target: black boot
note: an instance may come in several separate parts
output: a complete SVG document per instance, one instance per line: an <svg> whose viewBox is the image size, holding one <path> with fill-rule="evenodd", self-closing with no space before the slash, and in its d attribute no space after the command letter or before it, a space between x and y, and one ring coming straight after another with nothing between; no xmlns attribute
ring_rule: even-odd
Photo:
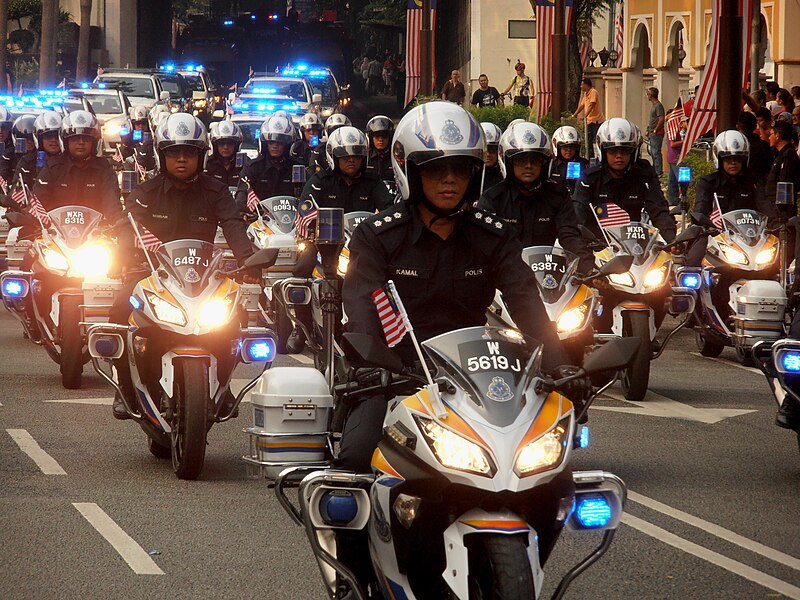
<svg viewBox="0 0 800 600"><path fill-rule="evenodd" d="M127 420L131 418L119 393L115 392L112 408L113 415L115 419L122 420Z"/></svg>
<svg viewBox="0 0 800 600"><path fill-rule="evenodd" d="M131 379L130 370L125 355L119 359L113 361L120 387L124 393L126 398L129 402L133 402L135 398L135 393ZM120 420L127 420L132 418L128 411L119 392L115 392L112 410L114 418Z"/></svg>
<svg viewBox="0 0 800 600"><path fill-rule="evenodd" d="M302 352L305 346L306 337L302 330L296 326L292 333L287 340L286 347L287 353L292 354L298 354Z"/></svg>
<svg viewBox="0 0 800 600"><path fill-rule="evenodd" d="M800 407L796 401L789 396L786 396L776 415L776 425L782 428L800 431Z"/></svg>

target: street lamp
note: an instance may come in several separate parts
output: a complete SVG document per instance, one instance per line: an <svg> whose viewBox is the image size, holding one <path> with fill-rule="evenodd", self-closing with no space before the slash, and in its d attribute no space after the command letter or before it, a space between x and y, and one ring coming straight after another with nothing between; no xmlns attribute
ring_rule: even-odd
<svg viewBox="0 0 800 600"><path fill-rule="evenodd" d="M588 56L591 64L591 67L595 67L595 62L598 57L598 53L592 48L591 48Z"/></svg>
<svg viewBox="0 0 800 600"><path fill-rule="evenodd" d="M677 57L679 61L680 67L683 68L683 62L687 55L686 52L682 46L678 49Z"/></svg>
<svg viewBox="0 0 800 600"><path fill-rule="evenodd" d="M607 66L610 54L608 50L604 47L599 53L599 56L601 61L601 65L602 67L606 67Z"/></svg>
<svg viewBox="0 0 800 600"><path fill-rule="evenodd" d="M608 53L608 59L611 64L615 67L617 66L617 61L620 57L618 52L615 50L613 50Z"/></svg>

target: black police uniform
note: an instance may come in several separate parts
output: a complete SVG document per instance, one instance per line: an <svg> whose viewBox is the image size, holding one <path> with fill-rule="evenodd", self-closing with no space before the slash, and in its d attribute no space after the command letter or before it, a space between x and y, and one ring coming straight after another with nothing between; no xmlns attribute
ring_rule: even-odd
<svg viewBox="0 0 800 600"><path fill-rule="evenodd" d="M117 176L108 162L103 158L91 156L79 165L74 162L70 154L66 152L54 158L39 172L33 191L47 211L64 206L74 205L87 207L101 212L108 221L115 222L122 212Z"/></svg>
<svg viewBox="0 0 800 600"><path fill-rule="evenodd" d="M581 174L589 168L589 161L585 158L576 155L569 161L565 160L559 155L552 160L550 172L550 178L554 181L565 186L570 194L573 194L578 180L567 178L568 163L572 162L576 162L580 164L580 172Z"/></svg>
<svg viewBox="0 0 800 600"><path fill-rule="evenodd" d="M308 168L312 168L312 173L324 167L324 156L318 152L319 144L315 147L309 146L304 137L293 143L290 150L290 156L297 164L301 164Z"/></svg>
<svg viewBox="0 0 800 600"><path fill-rule="evenodd" d="M614 179L603 164L591 167L584 172L575 189L573 201L579 224L583 224L602 239L602 234L592 211L592 205L596 207L606 203L614 203L627 212L632 221L640 221L642 208L646 210L654 226L658 228L663 238L668 242L672 242L676 234L676 224L669 212L669 207L660 185L659 179L653 168L647 161L639 160L629 168L622 178Z"/></svg>
<svg viewBox="0 0 800 600"><path fill-rule="evenodd" d="M249 186L253 189L260 201L274 196L285 195L293 196L295 192L292 180L292 168L295 163L287 157L283 157L279 160L274 160L268 155L260 155L246 163L241 172L236 197L236 203L242 213L248 213L252 212L247 208L247 197Z"/></svg>
<svg viewBox="0 0 800 600"><path fill-rule="evenodd" d="M17 162L13 177L13 185L17 185L21 176L25 184L31 189L35 183L38 171L36 164L37 162L37 151L32 151L21 156Z"/></svg>
<svg viewBox="0 0 800 600"><path fill-rule="evenodd" d="M761 184L765 183L771 169L775 154L769 143L765 141L755 134L746 135L750 145L750 153L748 166L748 170Z"/></svg>
<svg viewBox="0 0 800 600"><path fill-rule="evenodd" d="M787 143L782 150L777 152L766 180L766 192L767 198L771 203L775 204L776 199L777 185L780 182L793 182L795 194L800 193L800 157L798 157L796 150L792 145ZM787 211L793 215L797 215L797 210L796 201L793 200L792 207Z"/></svg>
<svg viewBox="0 0 800 600"><path fill-rule="evenodd" d="M484 179L483 190L487 191L505 180L498 164L492 167L486 167L484 170Z"/></svg>
<svg viewBox="0 0 800 600"><path fill-rule="evenodd" d="M514 181L506 180L503 184L495 186L483 194L476 206L481 210L494 212L504 220L523 247L543 245L554 245L557 238L562 247L580 258L579 270L584 273L590 273L594 266L594 256L587 246L576 225L576 218L569 195L564 187L552 181L540 181L531 195L524 195Z"/></svg>
<svg viewBox="0 0 800 600"><path fill-rule="evenodd" d="M380 153L373 149L370 150L367 161L366 172L380 178L384 181L394 181L394 175L391 163L391 154L388 148L384 152Z"/></svg>
<svg viewBox="0 0 800 600"><path fill-rule="evenodd" d="M227 161L220 156L215 154L209 158L206 162L204 173L218 181L228 188L232 187L237 188L240 181L240 175L241 169L236 167L236 160L234 156L227 160Z"/></svg>
<svg viewBox="0 0 800 600"><path fill-rule="evenodd" d="M139 142L135 144L127 147L123 146L122 153L124 160L125 168L129 170L135 170L137 163L140 168L146 171L152 171L156 168L155 157L155 151L152 142L148 143Z"/></svg>
<svg viewBox="0 0 800 600"><path fill-rule="evenodd" d="M15 151L13 143L11 140L11 134L9 131L8 138L0 153L0 176L8 182L10 182L14 172L15 164Z"/></svg>

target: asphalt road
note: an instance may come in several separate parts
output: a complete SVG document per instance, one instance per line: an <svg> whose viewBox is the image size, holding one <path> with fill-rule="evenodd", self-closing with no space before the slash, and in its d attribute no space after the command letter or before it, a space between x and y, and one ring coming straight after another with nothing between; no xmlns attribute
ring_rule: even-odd
<svg viewBox="0 0 800 600"><path fill-rule="evenodd" d="M94 373L86 375L84 389L70 392L61 388L58 370L41 349L22 339L20 328L9 314L0 314L0 580L1 599L212 598L306 599L324 597L317 569L301 530L283 513L266 481L251 477L240 457L247 451L247 436L241 432L251 419L246 405L237 420L213 426L204 470L198 482L178 481L167 462L151 457L139 426L111 419L110 391ZM632 491L625 518L609 554L572 585L569 599L663 598L748 599L784 597L800 599L800 493L800 456L795 436L774 426L774 402L761 375L736 364L730 349L717 361L697 356L691 335L679 335L653 367L650 396L638 406L613 398L600 399L590 412L591 447L578 452L575 468L602 469L621 475ZM547 566L545 593L550 594L563 574L598 537L565 533ZM283 357L278 364L297 365L296 359ZM114 547L99 531L115 541Z"/></svg>

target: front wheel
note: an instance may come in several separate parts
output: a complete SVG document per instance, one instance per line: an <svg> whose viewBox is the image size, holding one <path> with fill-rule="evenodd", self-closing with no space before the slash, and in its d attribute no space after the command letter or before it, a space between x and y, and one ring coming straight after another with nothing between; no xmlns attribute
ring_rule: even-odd
<svg viewBox="0 0 800 600"><path fill-rule="evenodd" d="M742 348L737 346L735 349L737 358L742 366L751 367L755 364L752 356L750 348Z"/></svg>
<svg viewBox="0 0 800 600"><path fill-rule="evenodd" d="M279 354L287 354L286 344L289 338L292 333L294 326L287 313L288 308L283 303L275 302L275 332L277 337L276 342L276 349Z"/></svg>
<svg viewBox="0 0 800 600"><path fill-rule="evenodd" d="M640 345L632 364L623 372L622 384L626 400L637 401L641 400L645 397L648 388L651 358L651 347L649 317L649 313L642 311L631 311L625 314L624 337L640 338Z"/></svg>
<svg viewBox="0 0 800 600"><path fill-rule="evenodd" d="M64 296L61 301L59 320L61 332L61 341L60 348L61 352L60 369L62 380L62 384L65 389L79 389L82 383L83 361L83 342L80 330L81 312L80 304L81 298L74 296Z"/></svg>
<svg viewBox="0 0 800 600"><path fill-rule="evenodd" d="M722 344L714 341L706 334L702 330L698 329L695 334L696 338L696 343L701 356L714 358L718 357L723 351L725 346Z"/></svg>
<svg viewBox="0 0 800 600"><path fill-rule="evenodd" d="M175 415L172 422L171 449L173 467L178 478L192 480L198 477L203 467L206 443L209 398L207 365L198 359L176 361L176 368Z"/></svg>
<svg viewBox="0 0 800 600"><path fill-rule="evenodd" d="M470 549L469 600L535 600L536 596L531 567L526 545L521 537L516 535L488 534L479 535Z"/></svg>

